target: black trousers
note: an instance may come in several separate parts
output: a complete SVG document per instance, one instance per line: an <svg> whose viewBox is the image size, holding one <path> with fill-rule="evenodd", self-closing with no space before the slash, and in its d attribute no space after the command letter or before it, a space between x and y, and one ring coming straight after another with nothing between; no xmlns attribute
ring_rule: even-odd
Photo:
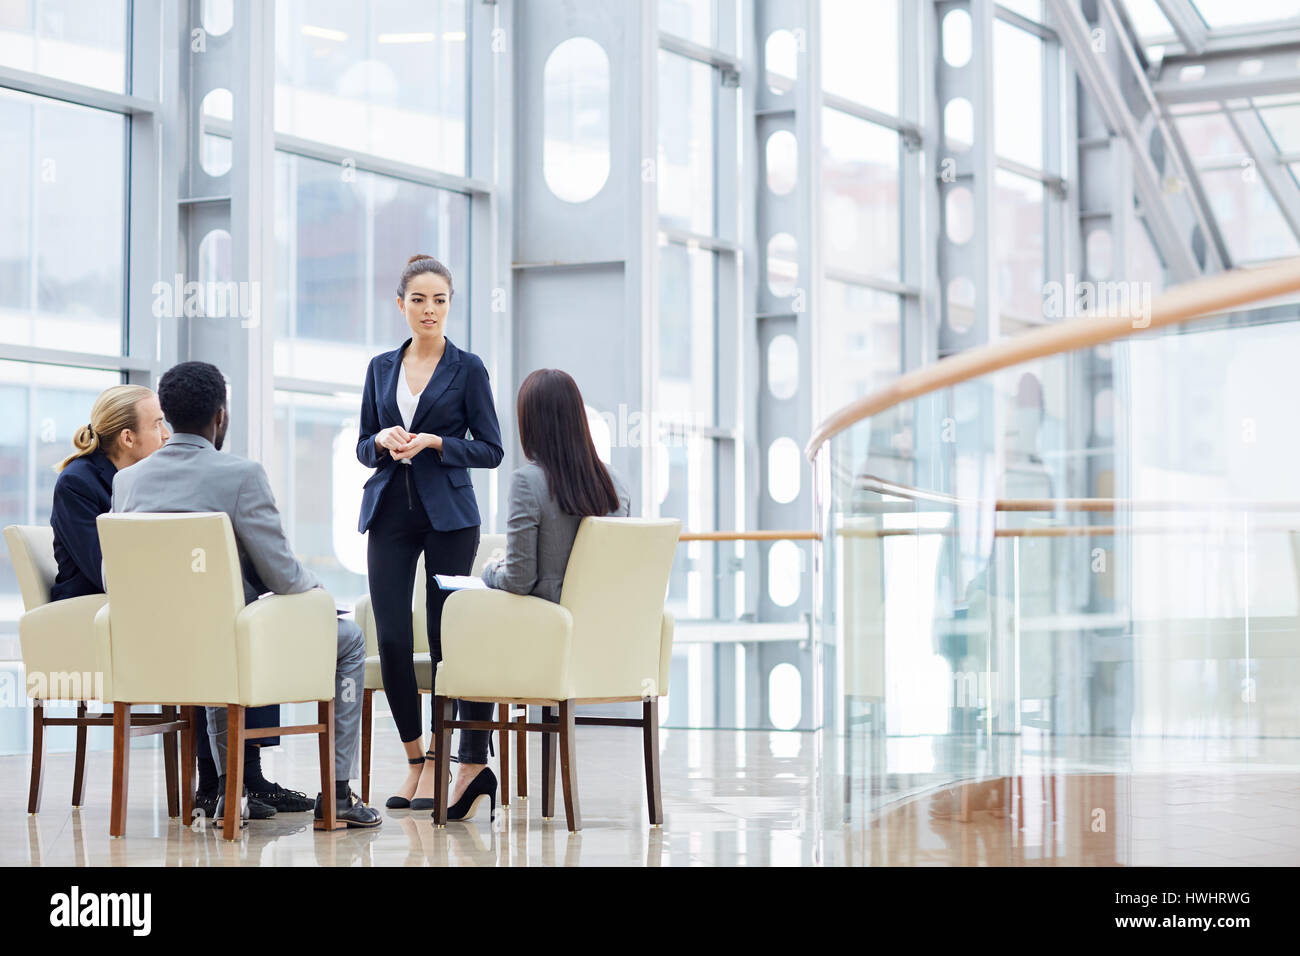
<svg viewBox="0 0 1300 956"><path fill-rule="evenodd" d="M399 464L382 496L368 533L368 576L384 689L402 742L414 740L421 736L419 697L413 663L413 641L410 612L417 559L422 551L425 558L427 633L434 669L441 658L441 610L449 593L438 588L434 574L467 575L472 568L480 537L480 526L442 532L432 529L408 466ZM460 731L458 758L462 763L484 764L488 761L489 731ZM456 701L456 709L463 720L492 720L493 703Z"/></svg>

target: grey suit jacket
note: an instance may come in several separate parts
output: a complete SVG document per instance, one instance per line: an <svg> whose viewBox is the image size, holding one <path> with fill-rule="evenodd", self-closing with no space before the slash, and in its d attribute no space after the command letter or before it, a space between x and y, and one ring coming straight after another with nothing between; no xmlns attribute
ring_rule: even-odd
<svg viewBox="0 0 1300 956"><path fill-rule="evenodd" d="M562 583L581 517L564 513L550 492L545 473L540 466L530 462L513 473L509 496L506 557L484 567L483 578L487 586L520 594L537 596L556 603L560 600ZM610 515L625 516L630 515L630 497L624 482L614 470L609 469L619 501L619 508Z"/></svg>
<svg viewBox="0 0 1300 956"><path fill-rule="evenodd" d="M300 593L320 585L316 577L298 561L285 536L266 473L259 463L217 451L207 439L193 434L177 433L159 450L147 458L116 473L113 483L112 506L113 512L224 512L230 517L238 549L246 603L250 603L269 590L278 594Z"/></svg>

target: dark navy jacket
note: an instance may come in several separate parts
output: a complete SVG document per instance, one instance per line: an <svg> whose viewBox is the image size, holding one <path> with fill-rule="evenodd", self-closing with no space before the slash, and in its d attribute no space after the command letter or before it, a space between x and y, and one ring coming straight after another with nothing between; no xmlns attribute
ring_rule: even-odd
<svg viewBox="0 0 1300 956"><path fill-rule="evenodd" d="M432 433L443 437L443 450L425 449L411 459L411 466L401 465L374 443L374 436L385 428L403 424L395 396L402 355L411 343L409 338L399 349L373 357L367 371L361 413L357 457L363 465L377 469L364 486L358 531L366 532L375 515L383 491L399 468L411 467L413 480L434 531L450 531L479 525L481 521L468 468L496 468L503 458L503 445L487 372L479 356L459 349L448 338L442 358L421 396L408 431Z"/></svg>
<svg viewBox="0 0 1300 956"><path fill-rule="evenodd" d="M96 517L111 510L112 481L117 469L101 449L70 461L55 481L50 522L54 532L54 553L58 570L51 592L52 601L104 592L101 573L102 553L97 530Z"/></svg>
<svg viewBox="0 0 1300 956"><path fill-rule="evenodd" d="M71 461L59 475L54 485L51 524L54 531L54 550L58 571L51 593L51 601L105 592L102 582L102 550L97 531L97 516L111 511L112 485L117 469L101 449ZM280 727L278 704L247 709L246 726L256 728ZM210 744L200 721L199 730L199 750L201 757L210 755ZM269 747L280 743L278 737L258 740L258 746ZM203 719L203 708L198 708L199 719Z"/></svg>

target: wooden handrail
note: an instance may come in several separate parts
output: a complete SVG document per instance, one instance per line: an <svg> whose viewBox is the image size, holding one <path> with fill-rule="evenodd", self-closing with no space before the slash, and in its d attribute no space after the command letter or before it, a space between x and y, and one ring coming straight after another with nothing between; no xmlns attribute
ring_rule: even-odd
<svg viewBox="0 0 1300 956"><path fill-rule="evenodd" d="M886 386L833 412L817 427L805 448L807 459L814 460L825 442L856 423L916 397L1028 361L1107 343L1145 331L1211 316L1290 293L1300 292L1300 257L1264 268L1236 270L1183 284L1165 291L1152 304L1149 323L1135 325L1134 316L1116 311L1070 319L944 358L932 365L905 373Z"/></svg>
<svg viewBox="0 0 1300 956"><path fill-rule="evenodd" d="M994 511L1008 513L1070 511L1107 513L1117 511L1152 512L1204 511L1233 512L1300 512L1300 500L1161 499L1130 499L1098 497L1094 498L1019 498L994 500ZM959 497L943 493L919 489L863 474L854 480L856 488L907 500L925 503L936 503L946 507L979 507L980 499ZM910 513L915 510L905 502L882 502L855 504L855 510L872 513L897 512Z"/></svg>
<svg viewBox="0 0 1300 956"><path fill-rule="evenodd" d="M991 531L993 538L1018 538L1101 537L1143 534L1202 534L1225 530L1221 527L1180 525L1172 526L1130 526L1096 525L1050 526L1045 525L1021 528L998 528ZM835 534L844 538L879 538L936 535L950 537L958 536L963 529L948 526L947 528L838 528ZM1300 533L1300 524L1294 525L1254 525L1247 530L1251 534Z"/></svg>
<svg viewBox="0 0 1300 956"><path fill-rule="evenodd" d="M816 531L796 530L775 530L771 531L746 531L682 532L679 537L679 542L704 541L764 541L787 540L820 540L821 536Z"/></svg>

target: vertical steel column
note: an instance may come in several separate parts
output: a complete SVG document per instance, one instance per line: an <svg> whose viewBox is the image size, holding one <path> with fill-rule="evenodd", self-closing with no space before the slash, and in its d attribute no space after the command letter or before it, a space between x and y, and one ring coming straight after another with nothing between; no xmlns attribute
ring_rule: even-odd
<svg viewBox="0 0 1300 956"><path fill-rule="evenodd" d="M939 163L940 230L938 236L938 275L944 320L939 333L939 357L998 339L999 335L998 289L994 274L994 181L996 169L993 108L992 45L994 10L993 0L940 0L934 4L939 42L935 61L940 138L938 149L943 158ZM973 140L968 150L958 152L948 148L945 112L948 102L961 96L970 102L973 119ZM960 66L950 65L942 54L946 18L963 10L970 18L970 59ZM974 319L968 329L957 329L952 323L952 305L949 299L955 279L966 279L974 289ZM970 195L971 236L958 244L950 239L954 218L966 192Z"/></svg>
<svg viewBox="0 0 1300 956"><path fill-rule="evenodd" d="M228 446L233 453L260 460L269 452L272 431L274 283L274 5L248 0L235 0L233 27L220 37L203 33L199 0L190 0L188 98L185 105L189 134L182 181L187 188L181 201L184 212L187 256L186 283L197 280L201 239L213 229L227 229L231 237L231 275L214 278L246 285L257 308L248 316L200 316L178 320L187 333L178 349L182 358L208 361L220 367L229 383L231 421ZM211 177L200 163L203 97L212 89L228 88L234 103L230 131L232 165L227 173Z"/></svg>
<svg viewBox="0 0 1300 956"><path fill-rule="evenodd" d="M578 378L588 405L615 417L611 464L627 480L637 514L654 514L652 458L644 447L655 440L649 424L657 301L656 88L657 4L574 4L557 0L531 0L515 5L509 37L515 55L514 98L515 175L514 180L513 369L508 394L513 395L524 377L536 367L562 367ZM602 187L589 199L575 204L552 193L543 173L547 106L544 73L548 59L559 44L574 37L589 37L605 51L609 72L609 175Z"/></svg>
<svg viewBox="0 0 1300 956"><path fill-rule="evenodd" d="M155 314L156 283L172 281L177 270L178 226L174 203L179 196L175 156L184 151L182 100L178 97L182 30L186 20L183 10L172 4L135 3L130 6L130 84L128 92L141 98L158 101L160 112L153 115L138 114L131 117L129 136L129 197L126 355L147 360L150 368L129 373L130 382L155 387L161 371L176 362L176 320Z"/></svg>
<svg viewBox="0 0 1300 956"><path fill-rule="evenodd" d="M485 528L501 531L511 472L518 466L514 407L513 344L510 326L513 292L510 269L514 164L514 61L516 42L508 28L513 21L514 0L476 0L469 11L469 31L468 176L493 185L491 195L470 194L469 348L481 356L489 373L506 453L498 470L470 469L478 498L488 504L483 516Z"/></svg>
<svg viewBox="0 0 1300 956"><path fill-rule="evenodd" d="M806 528L813 504L810 464L801 458L799 493L790 503L779 503L770 495L769 450L777 438L789 438L801 446L812 429L818 363L816 321L823 277L820 224L821 107L820 8L819 0L762 0L755 9L760 68L756 85L756 150L760 172L756 189L758 273L756 329L760 373L754 384L758 391L755 433L757 528ZM792 663L801 673L801 730L822 725L820 675L809 628L810 641L797 645L784 642L751 646L762 676L781 663ZM800 591L797 601L785 608L773 602L770 592L772 548L789 548L786 542L758 544L757 616L760 621L810 620L813 552L808 542L798 542ZM766 361L769 343L780 334L792 335L798 347L798 388L791 398L777 399L769 388ZM779 130L793 133L797 146L797 175L795 188L780 197L768 189L766 143ZM796 73L790 90L774 91L768 82L767 38L782 28L793 34L796 51ZM791 294L777 295L771 284L771 240L784 232L794 238L796 277ZM758 680L759 725L768 725L767 682Z"/></svg>
<svg viewBox="0 0 1300 956"><path fill-rule="evenodd" d="M753 294L744 277L753 265L753 231L752 204L746 200L755 194L757 183L753 138L736 134L738 129L746 133L753 128L754 53L752 4L738 0L717 0L717 45L727 46L720 38L742 36L735 53L741 62L740 72L724 71L721 78L722 91L737 88L736 95L718 95L714 146L717 187L715 191L717 237L738 244L740 251L716 252L715 369L716 427L735 436L733 441L712 440L715 451L715 513L719 527L753 527L746 522L747 497L743 492L744 469L753 456L747 454L743 440L749 420L745 411L757 379L757 347L752 337L745 334ZM710 543L707 567L711 570L710 609L717 620L735 620L743 610L736 600L736 573L743 568L743 558L738 560L734 542ZM738 644L726 643L713 646L714 722L718 727L734 726L737 701L735 677L742 653Z"/></svg>

